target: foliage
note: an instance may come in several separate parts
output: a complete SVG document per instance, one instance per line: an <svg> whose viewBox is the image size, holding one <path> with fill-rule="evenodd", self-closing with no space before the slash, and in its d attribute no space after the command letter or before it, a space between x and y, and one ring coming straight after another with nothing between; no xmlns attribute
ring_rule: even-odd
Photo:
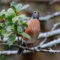
<svg viewBox="0 0 60 60"><path fill-rule="evenodd" d="M26 16L21 14L22 11L28 7L29 7L28 3L27 5L18 4L15 2L11 2L9 10L8 8L6 12L6 10L2 10L0 13L0 32L1 40L3 40L5 35L8 37L8 44L11 45L15 42L16 38L16 36L20 35L19 34L26 37L26 38L30 39L30 36L28 34L24 33L22 26L24 27L28 27L25 21L24 23L23 20L28 20L30 18Z"/></svg>

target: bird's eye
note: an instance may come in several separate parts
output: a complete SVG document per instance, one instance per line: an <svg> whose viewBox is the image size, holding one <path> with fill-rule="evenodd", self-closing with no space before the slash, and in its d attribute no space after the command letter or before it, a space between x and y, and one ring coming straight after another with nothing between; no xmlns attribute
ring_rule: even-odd
<svg viewBox="0 0 60 60"><path fill-rule="evenodd" d="M36 12L37 11L33 12L36 13Z"/></svg>

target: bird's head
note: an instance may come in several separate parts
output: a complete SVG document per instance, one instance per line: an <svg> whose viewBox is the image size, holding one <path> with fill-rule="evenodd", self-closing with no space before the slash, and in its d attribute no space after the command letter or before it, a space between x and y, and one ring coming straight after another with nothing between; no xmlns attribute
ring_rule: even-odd
<svg viewBox="0 0 60 60"><path fill-rule="evenodd" d="M38 15L40 13L37 11L32 12Z"/></svg>
<svg viewBox="0 0 60 60"><path fill-rule="evenodd" d="M39 19L39 12L38 11L34 11L32 14L32 19Z"/></svg>

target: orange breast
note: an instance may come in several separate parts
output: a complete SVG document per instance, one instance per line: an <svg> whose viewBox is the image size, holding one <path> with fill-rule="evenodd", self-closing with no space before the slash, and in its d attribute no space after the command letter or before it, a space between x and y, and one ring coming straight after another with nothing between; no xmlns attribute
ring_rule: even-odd
<svg viewBox="0 0 60 60"><path fill-rule="evenodd" d="M28 43L33 43L36 39L37 41L38 36L40 32L40 24L39 20L35 19L31 20L30 20L27 22L28 26L28 27L25 31L25 33L29 34L31 36L32 40L29 41L26 37L23 37L23 40L30 42Z"/></svg>

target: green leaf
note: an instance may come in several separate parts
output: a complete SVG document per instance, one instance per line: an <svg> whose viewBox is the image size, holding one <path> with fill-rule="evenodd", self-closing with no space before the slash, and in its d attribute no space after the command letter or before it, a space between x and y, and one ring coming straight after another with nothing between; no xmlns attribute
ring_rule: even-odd
<svg viewBox="0 0 60 60"><path fill-rule="evenodd" d="M14 43L16 39L16 35L15 34L11 34L8 39L8 45L12 45Z"/></svg>
<svg viewBox="0 0 60 60"><path fill-rule="evenodd" d="M18 17L16 15L12 20L12 21L14 24L17 20L18 22Z"/></svg>
<svg viewBox="0 0 60 60"><path fill-rule="evenodd" d="M23 4L18 4L15 6L16 10L17 11L21 11L22 5Z"/></svg>
<svg viewBox="0 0 60 60"><path fill-rule="evenodd" d="M7 26L12 25L12 22L6 21L5 22L6 27Z"/></svg>
<svg viewBox="0 0 60 60"><path fill-rule="evenodd" d="M2 29L1 33L4 37L5 34L5 31L3 30Z"/></svg>
<svg viewBox="0 0 60 60"><path fill-rule="evenodd" d="M30 18L22 14L18 16L23 20L29 20Z"/></svg>
<svg viewBox="0 0 60 60"><path fill-rule="evenodd" d="M7 26L7 31L13 31L14 29L14 25L9 25L11 26Z"/></svg>
<svg viewBox="0 0 60 60"><path fill-rule="evenodd" d="M11 2L10 5L12 9L16 12L16 10L15 6L17 5L16 2Z"/></svg>
<svg viewBox="0 0 60 60"><path fill-rule="evenodd" d="M12 32L7 31L6 33L6 37L8 37L12 34L14 33Z"/></svg>
<svg viewBox="0 0 60 60"><path fill-rule="evenodd" d="M15 7L16 6L16 2L11 2L10 5L11 6Z"/></svg>
<svg viewBox="0 0 60 60"><path fill-rule="evenodd" d="M0 23L0 31L3 31L5 28L5 27L4 23ZM1 33L2 33L3 32L1 32Z"/></svg>
<svg viewBox="0 0 60 60"><path fill-rule="evenodd" d="M0 13L0 19L2 20L4 18L5 14L5 10L2 10Z"/></svg>
<svg viewBox="0 0 60 60"><path fill-rule="evenodd" d="M18 33L24 32L23 31L21 26L17 26L17 29Z"/></svg>
<svg viewBox="0 0 60 60"><path fill-rule="evenodd" d="M16 4L15 2L11 2L10 6L13 7L14 11L16 8L16 11L21 11L29 7L29 4L23 6L20 2L20 4Z"/></svg>
<svg viewBox="0 0 60 60"><path fill-rule="evenodd" d="M29 20L29 17L26 16L22 14L18 16L15 16L12 20L14 24L17 20L19 24L20 23L21 23L22 20Z"/></svg>
<svg viewBox="0 0 60 60"><path fill-rule="evenodd" d="M13 23L18 22L18 24L20 24L22 20L20 16L15 16L12 20Z"/></svg>
<svg viewBox="0 0 60 60"><path fill-rule="evenodd" d="M25 22L24 22L20 24L23 25L21 26L28 27L27 23Z"/></svg>
<svg viewBox="0 0 60 60"><path fill-rule="evenodd" d="M1 40L3 40L4 36L2 34L1 36Z"/></svg>
<svg viewBox="0 0 60 60"><path fill-rule="evenodd" d="M1 32L1 40L3 40L5 33L5 31L3 29Z"/></svg>
<svg viewBox="0 0 60 60"><path fill-rule="evenodd" d="M6 19L11 22L12 20L12 18L16 16L16 14L12 8L9 8L5 14L6 15Z"/></svg>
<svg viewBox="0 0 60 60"><path fill-rule="evenodd" d="M19 34L21 34L21 35L29 39L30 41L31 39L31 37L27 34L23 32Z"/></svg>
<svg viewBox="0 0 60 60"><path fill-rule="evenodd" d="M29 4L25 5L20 9L23 10L29 7Z"/></svg>
<svg viewBox="0 0 60 60"><path fill-rule="evenodd" d="M0 23L0 26L3 26L3 23Z"/></svg>

